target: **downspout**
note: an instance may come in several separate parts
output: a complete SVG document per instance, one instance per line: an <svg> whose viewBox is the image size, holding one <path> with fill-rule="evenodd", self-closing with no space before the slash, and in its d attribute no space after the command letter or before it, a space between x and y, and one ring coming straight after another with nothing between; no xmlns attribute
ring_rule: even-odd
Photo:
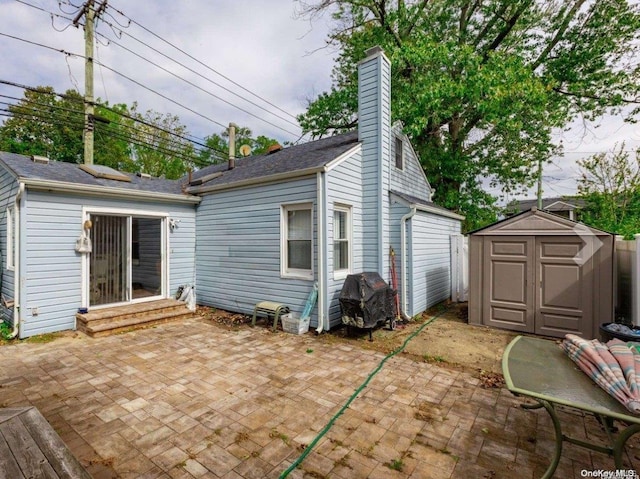
<svg viewBox="0 0 640 479"><path fill-rule="evenodd" d="M324 309L325 287L325 253L324 249L325 245L325 239L324 196L325 191L324 184L324 178L322 172L317 172L317 217L318 229L317 233L318 241L318 293L318 325L316 330L316 334L320 334L324 328Z"/></svg>
<svg viewBox="0 0 640 479"><path fill-rule="evenodd" d="M402 273L401 278L402 300L402 307L403 315L406 315L408 299L407 288L407 261L406 226L406 222L414 216L417 210L416 206L412 206L410 212L405 215L401 218L401 261Z"/></svg>
<svg viewBox="0 0 640 479"><path fill-rule="evenodd" d="M20 317L20 303L19 299L21 294L20 287L20 230L20 202L25 189L25 184L20 181L18 192L15 199L15 212L13 220L14 222L14 244L13 253L14 257L13 261L14 265L14 295L13 318L13 330L8 339L13 339L17 337L19 333Z"/></svg>

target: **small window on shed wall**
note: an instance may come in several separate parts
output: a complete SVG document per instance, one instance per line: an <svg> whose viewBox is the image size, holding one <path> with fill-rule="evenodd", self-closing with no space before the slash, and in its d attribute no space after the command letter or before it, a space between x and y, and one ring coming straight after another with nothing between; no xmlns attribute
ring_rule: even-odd
<svg viewBox="0 0 640 479"><path fill-rule="evenodd" d="M15 207L9 207L6 211L6 215L7 227L6 231L7 235L6 242L6 268L10 270L14 270L14 263L15 241Z"/></svg>
<svg viewBox="0 0 640 479"><path fill-rule="evenodd" d="M396 137L395 142L395 167L401 170L403 169L403 159L404 161L403 154L403 142L401 138L400 137Z"/></svg>

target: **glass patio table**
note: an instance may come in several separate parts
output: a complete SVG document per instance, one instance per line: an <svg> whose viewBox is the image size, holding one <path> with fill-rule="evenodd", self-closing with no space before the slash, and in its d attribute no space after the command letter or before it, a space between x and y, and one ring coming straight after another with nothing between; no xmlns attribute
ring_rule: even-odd
<svg viewBox="0 0 640 479"><path fill-rule="evenodd" d="M616 470L623 469L622 459L625 443L631 436L640 431L640 416L633 415L625 407L596 384L577 366L555 342L545 339L517 336L505 349L502 360L503 373L508 390L516 395L527 396L538 403L533 405L521 405L527 409L545 408L552 420L555 432L555 452L551 463L542 478L547 479L552 477L560 460L564 441L592 450L614 456ZM573 438L563 434L561 422L556 410L556 405L561 405L593 414L604 427L610 442L608 447ZM620 433L614 434L613 420L619 420Z"/></svg>

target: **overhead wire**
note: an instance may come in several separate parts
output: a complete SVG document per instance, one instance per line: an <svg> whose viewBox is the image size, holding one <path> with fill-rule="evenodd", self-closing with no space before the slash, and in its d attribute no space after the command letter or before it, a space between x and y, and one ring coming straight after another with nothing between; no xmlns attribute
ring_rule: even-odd
<svg viewBox="0 0 640 479"><path fill-rule="evenodd" d="M227 76L214 69L179 47L178 47L161 36L155 33L143 25L129 17L120 10L117 9L111 5L107 5L107 9L112 9L130 22L136 25L151 35L173 48L210 71L218 75L244 91L248 93L285 114L295 119L295 115L290 113L266 99L238 83Z"/></svg>
<svg viewBox="0 0 640 479"><path fill-rule="evenodd" d="M103 35L98 33L98 35L104 38L142 60L148 63L170 75L207 94L212 97L253 117L285 132L297 138L298 134L277 125L249 111L238 106L203 88L189 80L177 74L149 59L137 53L115 41ZM278 116L278 117L299 128L297 124L289 121ZM98 61L96 64L100 64Z"/></svg>
<svg viewBox="0 0 640 479"><path fill-rule="evenodd" d="M228 152L214 148L204 143L191 139L198 138L191 135L187 136L176 133L170 130L146 121L140 118L135 117L113 108L103 104L93 102L93 105L99 108L103 108L115 114L128 119L163 132L177 137L223 156L227 156ZM5 80L0 79L0 84L4 84L35 92L57 96L64 98L69 98L68 95L27 86ZM0 95L0 97L4 97L35 104L42 106L50 107L50 105L23 98L11 97L7 95ZM84 111L78 110L73 110L65 109L77 113L84 114ZM58 106L57 108L64 109Z"/></svg>
<svg viewBox="0 0 640 479"><path fill-rule="evenodd" d="M304 136L286 129L249 111L206 90L137 53L117 42L111 38L97 32L95 36L99 36L160 69L219 100L273 127L283 131L299 140ZM286 119L281 116L242 96L205 76L201 74L175 59L165 54L134 36L120 30L114 25L103 19L102 22L110 26L116 36L118 37L117 30L150 49L209 82L264 111L300 129L298 124ZM295 119L295 116L283 110L272 103L238 84L229 78L212 69L205 64L196 59L194 60L206 67L275 108ZM53 17L61 18L69 21L73 21L73 19L55 13L24 1L25 0L16 0L17 2L49 14ZM97 64L156 94L158 93L108 66L98 61L94 61ZM185 52L156 34L135 22L121 12L116 10L120 14L156 37L161 39L179 51L186 54ZM181 104L168 98L163 97L183 108L188 108ZM112 15L108 15L122 28L127 28L118 22ZM81 55L67 52L64 54L75 56L81 58L85 57ZM66 4L76 7L71 2L59 2L59 4ZM192 110L189 110L193 113L202 116ZM107 4L107 8L112 7ZM223 124L222 128L227 128ZM81 21L77 24L82 25ZM16 40L20 37L14 37Z"/></svg>
<svg viewBox="0 0 640 479"><path fill-rule="evenodd" d="M194 155L188 156L181 152L176 150L158 145L133 136L118 132L106 125L101 124L95 126L94 131L98 134L106 134L113 138L123 140L129 143L156 151L162 154L168 155L199 167L205 167L216 163L204 161L196 154L200 151L194 149ZM67 118L63 120L55 119L50 116L39 114L36 110L17 112L4 108L0 108L0 116L36 120L59 127L74 127L78 129L78 136L81 137L84 126L84 121L80 119L73 121ZM179 147L183 145L174 141L172 144Z"/></svg>
<svg viewBox="0 0 640 479"><path fill-rule="evenodd" d="M58 126L78 126L81 131L84 127L84 111L59 106L42 103L26 99L21 99L8 95L1 94L0 97L11 99L17 99L28 104L55 110L67 112L78 115L77 124L69 123L74 119L70 118L66 118L64 123L53 121L51 115L43 115L39 109L2 101L0 103L14 108L12 109L1 109L7 112L9 117L13 116L21 118L34 118L47 123L54 124ZM117 127L132 130L135 135L151 134L153 138L160 138L158 134L159 131L163 132L195 145L196 142L174 132L140 120L128 115L123 115L132 120L151 128L151 130L144 130L125 123L116 123ZM226 160L227 156L227 152L212 148L205 144L198 144L203 147L199 149L194 147L194 153L200 155L203 151L208 150L213 160L212 162L203 160L198 155L195 160L192 158L187 158L182 155L182 159L188 160L200 167L208 166L217 162ZM99 126L106 125L104 122L96 121L94 126L97 130ZM170 153L177 157L177 152L165 149L162 153ZM185 144L174 140L168 140L174 144L181 146ZM146 147L153 148L155 144L144 142ZM57 95L52 92L41 92L46 94ZM133 135L128 139L133 140ZM114 113L122 114L114 110ZM5 83L1 79L0 83Z"/></svg>

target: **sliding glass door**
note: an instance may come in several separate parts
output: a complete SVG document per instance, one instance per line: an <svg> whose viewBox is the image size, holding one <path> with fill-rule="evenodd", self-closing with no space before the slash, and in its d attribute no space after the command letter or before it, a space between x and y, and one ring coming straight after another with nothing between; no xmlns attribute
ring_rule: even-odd
<svg viewBox="0 0 640 479"><path fill-rule="evenodd" d="M89 257L89 306L99 306L151 299L163 296L164 274L163 253L165 241L163 233L164 229L164 218L129 215L101 214L90 214L91 228L92 251Z"/></svg>

